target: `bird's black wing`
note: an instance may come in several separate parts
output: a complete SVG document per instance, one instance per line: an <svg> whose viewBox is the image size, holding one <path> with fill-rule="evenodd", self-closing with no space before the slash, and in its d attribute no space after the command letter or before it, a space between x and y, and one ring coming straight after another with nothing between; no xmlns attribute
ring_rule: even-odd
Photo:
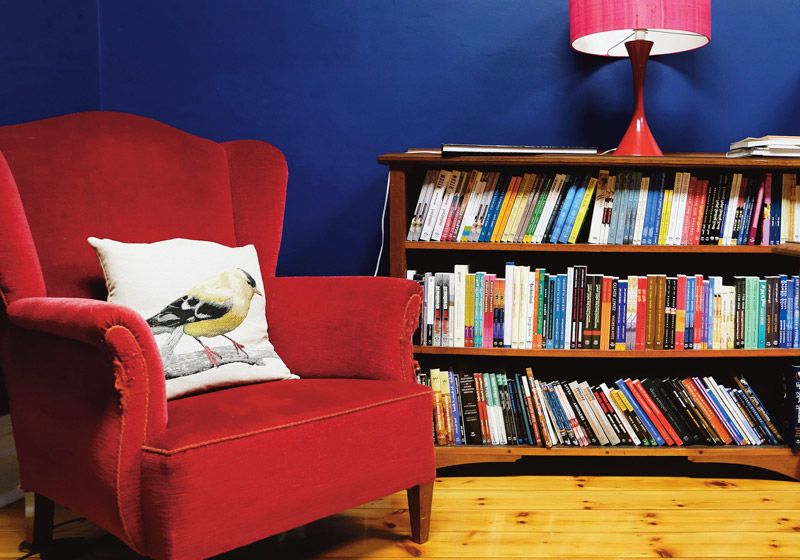
<svg viewBox="0 0 800 560"><path fill-rule="evenodd" d="M231 310L233 303L232 299L222 302L214 302L201 299L196 296L186 295L170 303L158 313L146 321L156 335L190 323L219 318Z"/></svg>

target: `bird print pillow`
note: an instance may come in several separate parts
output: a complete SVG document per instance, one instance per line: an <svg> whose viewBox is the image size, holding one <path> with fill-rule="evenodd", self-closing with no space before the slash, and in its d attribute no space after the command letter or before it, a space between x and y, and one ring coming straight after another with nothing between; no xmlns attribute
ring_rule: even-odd
<svg viewBox="0 0 800 560"><path fill-rule="evenodd" d="M91 237L88 241L95 249L105 276L109 302L133 308L144 317L158 344L164 366L168 399L222 387L274 380L296 378L276 353L268 337L265 298L256 251L252 245L233 248L206 241L174 239L152 243L126 243Z"/></svg>

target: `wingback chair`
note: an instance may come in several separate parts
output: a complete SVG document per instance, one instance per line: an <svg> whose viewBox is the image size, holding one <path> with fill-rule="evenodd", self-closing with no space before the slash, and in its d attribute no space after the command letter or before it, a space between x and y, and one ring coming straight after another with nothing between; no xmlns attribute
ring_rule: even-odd
<svg viewBox="0 0 800 560"><path fill-rule="evenodd" d="M408 490L413 541L427 540L435 468L431 426L432 396L428 389L414 382L411 341L421 299L419 286L403 279L360 277L275 277L283 218L288 166L279 149L260 141L213 142L143 117L111 112L86 112L0 128L0 361L7 385L23 490L37 493L36 539L43 547L52 533L52 502L67 506L118 537L138 553L158 559L196 559L215 555L404 489ZM230 246L255 245L261 263L270 340L290 370L301 379L247 385L166 401L164 369L152 334L141 314L107 302L102 270L87 239L90 235L134 243L180 238L207 240Z"/></svg>

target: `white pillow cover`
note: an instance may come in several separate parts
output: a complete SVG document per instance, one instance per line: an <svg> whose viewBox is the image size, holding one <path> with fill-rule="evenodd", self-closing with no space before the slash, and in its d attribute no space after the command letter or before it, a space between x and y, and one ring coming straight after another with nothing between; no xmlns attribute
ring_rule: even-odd
<svg viewBox="0 0 800 560"><path fill-rule="evenodd" d="M269 341L262 281L256 251L253 245L231 248L212 242L177 238L153 243L126 243L91 237L87 240L95 249L105 276L109 302L129 307L140 313L148 322L161 352L166 374L167 399L220 387L283 379L296 379L277 354Z"/></svg>

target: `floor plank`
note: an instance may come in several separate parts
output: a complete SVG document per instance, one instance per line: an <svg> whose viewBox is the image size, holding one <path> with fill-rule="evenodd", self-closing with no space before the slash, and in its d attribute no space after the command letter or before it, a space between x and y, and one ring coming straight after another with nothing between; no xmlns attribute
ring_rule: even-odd
<svg viewBox="0 0 800 560"><path fill-rule="evenodd" d="M597 560L649 558L711 559L800 558L800 482L778 480L697 478L691 477L555 476L523 476L481 477L440 477L435 484L430 542L420 545L410 542L406 492L401 492L219 556L217 560L276 558L288 560L425 558L502 560L507 558L548 560L579 558ZM56 537L89 535L88 547L70 558L77 560L136 560L141 559L114 538L84 520L56 527ZM24 535L24 510L18 502L0 510L0 559L21 557L17 548ZM69 510L57 509L58 521L75 517Z"/></svg>

